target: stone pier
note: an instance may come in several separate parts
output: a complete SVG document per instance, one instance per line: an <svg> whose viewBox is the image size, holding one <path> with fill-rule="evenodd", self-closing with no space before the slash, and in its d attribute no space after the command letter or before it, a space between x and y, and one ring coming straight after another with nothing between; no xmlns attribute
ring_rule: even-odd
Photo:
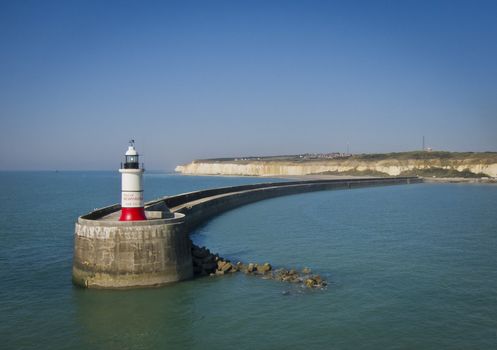
<svg viewBox="0 0 497 350"><path fill-rule="evenodd" d="M120 205L114 205L94 211L78 218L74 236L73 281L77 285L89 288L125 288L158 286L192 278L193 272L190 242L188 235L195 227L216 215L225 211L253 202L274 197L316 191L340 189L351 189L361 187L419 183L423 181L416 177L398 177L394 178L384 178L299 181L271 183L227 187L191 192L174 196L165 197L146 203L145 210L148 221L118 221L120 209Z"/></svg>

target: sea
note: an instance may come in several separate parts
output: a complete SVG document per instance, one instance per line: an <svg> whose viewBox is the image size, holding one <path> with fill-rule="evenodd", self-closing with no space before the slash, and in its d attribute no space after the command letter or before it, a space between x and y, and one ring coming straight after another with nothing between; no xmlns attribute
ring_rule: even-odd
<svg viewBox="0 0 497 350"><path fill-rule="evenodd" d="M71 283L74 225L77 217L96 208L118 203L120 196L120 178L117 172L61 172L0 172L0 349L383 349L497 349L497 186L480 184L418 184L326 191L280 197L251 204L223 213L196 230L191 236L194 242L234 261L271 263L275 267L301 269L307 266L329 282L325 290L305 289L298 285L239 274L196 279L159 288L112 291L80 289ZM206 177L147 172L144 178L146 199L215 187L285 180L253 177Z"/></svg>

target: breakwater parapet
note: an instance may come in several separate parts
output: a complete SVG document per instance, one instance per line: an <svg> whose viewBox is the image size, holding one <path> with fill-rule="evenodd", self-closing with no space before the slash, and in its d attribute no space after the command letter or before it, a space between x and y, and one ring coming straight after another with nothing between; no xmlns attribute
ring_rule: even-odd
<svg viewBox="0 0 497 350"><path fill-rule="evenodd" d="M196 227L219 213L253 202L274 197L315 191L416 183L423 181L416 177L397 177L395 178L384 178L299 181L246 185L203 190L165 197L145 203L145 213L148 220L127 222L119 221L120 205L114 205L94 211L79 218L76 224L74 239L73 280L75 284L90 288L123 288L156 286L193 278L193 266L189 234Z"/></svg>

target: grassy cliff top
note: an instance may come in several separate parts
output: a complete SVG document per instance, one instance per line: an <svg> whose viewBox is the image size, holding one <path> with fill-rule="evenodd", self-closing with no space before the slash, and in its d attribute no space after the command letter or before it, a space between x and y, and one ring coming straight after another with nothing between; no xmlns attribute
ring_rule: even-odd
<svg viewBox="0 0 497 350"><path fill-rule="evenodd" d="M402 160L432 160L436 159L445 160L471 160L476 162L497 163L497 152L457 152L435 151L430 152L424 151L411 151L409 152L377 153L367 154L356 154L347 156L341 155L333 158L322 155L314 155L310 154L296 155L262 156L256 156L233 158L221 158L203 159L195 160L196 163L211 163L234 162L242 164L259 161L270 162L292 162L296 163L313 162L339 161L344 160L367 161Z"/></svg>
<svg viewBox="0 0 497 350"><path fill-rule="evenodd" d="M422 151L411 151L409 152L379 153L375 154L360 154L351 156L351 159L364 160L384 160L393 159L406 160L411 159L415 160L436 159L446 159L461 160L470 159L493 160L497 161L497 152L457 152L435 151L430 152Z"/></svg>

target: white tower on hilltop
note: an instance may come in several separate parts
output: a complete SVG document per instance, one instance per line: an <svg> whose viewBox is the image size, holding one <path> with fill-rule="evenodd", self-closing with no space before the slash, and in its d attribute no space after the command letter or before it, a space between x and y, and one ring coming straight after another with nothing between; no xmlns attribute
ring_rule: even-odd
<svg viewBox="0 0 497 350"><path fill-rule="evenodd" d="M130 140L130 145L125 154L125 161L119 170L122 175L122 181L121 212L120 221L131 221L146 220L144 208L142 177L144 171L143 164L140 168L139 160L139 156L134 146L134 140Z"/></svg>

